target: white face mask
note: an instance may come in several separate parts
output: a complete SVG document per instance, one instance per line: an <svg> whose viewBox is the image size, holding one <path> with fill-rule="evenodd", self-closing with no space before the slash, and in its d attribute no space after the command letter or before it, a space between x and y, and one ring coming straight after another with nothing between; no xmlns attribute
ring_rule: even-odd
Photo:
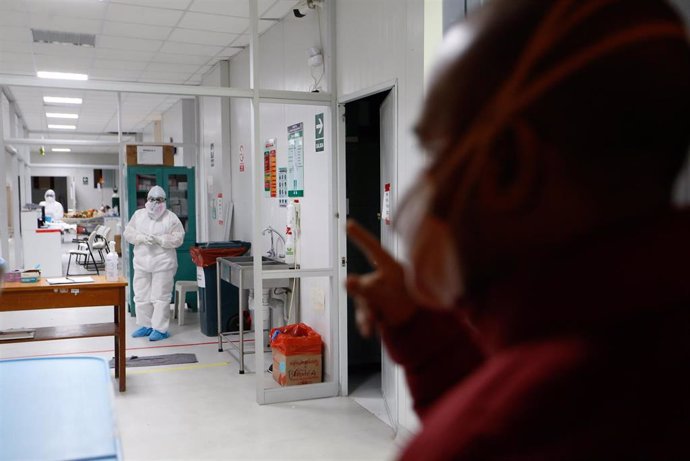
<svg viewBox="0 0 690 461"><path fill-rule="evenodd" d="M421 304L432 308L449 309L455 307L464 292L462 273L454 241L446 225L427 216L421 225L414 241L410 246L410 258L411 262L406 269L406 282L412 296Z"/></svg>
<svg viewBox="0 0 690 461"><path fill-rule="evenodd" d="M166 202L153 202L147 201L145 205L148 215L151 219L156 220L162 216L166 209Z"/></svg>
<svg viewBox="0 0 690 461"><path fill-rule="evenodd" d="M409 262L405 270L406 284L413 298L422 305L433 308L449 309L455 306L464 293L463 278L455 242L448 225L427 213L434 189L427 180L422 179L408 197L397 218L396 226L408 251Z"/></svg>
<svg viewBox="0 0 690 461"><path fill-rule="evenodd" d="M51 195L49 195L45 197L47 203L51 203L55 202L55 197Z"/></svg>

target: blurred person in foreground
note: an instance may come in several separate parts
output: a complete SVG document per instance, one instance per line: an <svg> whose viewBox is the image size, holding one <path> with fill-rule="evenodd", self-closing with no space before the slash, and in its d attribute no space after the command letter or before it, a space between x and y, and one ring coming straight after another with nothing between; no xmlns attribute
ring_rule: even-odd
<svg viewBox="0 0 690 461"><path fill-rule="evenodd" d="M348 291L357 301L357 321L363 335L378 329L392 357L403 366L422 427L400 456L403 460L500 459L542 460L625 459L690 459L690 281L690 212L672 207L672 185L687 155L690 136L690 51L687 34L675 12L661 0L494 0L472 17L448 32L416 133L431 157L428 166L399 210L395 225L407 248L409 267L396 262L362 227L349 222L348 233L371 260L375 272L347 278Z"/></svg>

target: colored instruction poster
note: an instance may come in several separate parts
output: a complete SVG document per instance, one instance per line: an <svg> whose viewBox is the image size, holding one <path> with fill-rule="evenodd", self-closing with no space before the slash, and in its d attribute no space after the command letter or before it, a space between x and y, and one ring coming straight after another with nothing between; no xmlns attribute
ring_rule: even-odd
<svg viewBox="0 0 690 461"><path fill-rule="evenodd" d="M280 167L278 170L278 189L279 207L287 207L288 203L287 179L288 173L288 167Z"/></svg>
<svg viewBox="0 0 690 461"><path fill-rule="evenodd" d="M315 115L315 152L323 152L325 145L325 134L324 117L324 113L320 113Z"/></svg>
<svg viewBox="0 0 690 461"><path fill-rule="evenodd" d="M264 187L265 195L275 198L277 195L277 176L276 153L276 142L275 138L267 140L265 144L264 159Z"/></svg>
<svg viewBox="0 0 690 461"><path fill-rule="evenodd" d="M298 123L288 127L288 197L304 197L304 166L303 123Z"/></svg>

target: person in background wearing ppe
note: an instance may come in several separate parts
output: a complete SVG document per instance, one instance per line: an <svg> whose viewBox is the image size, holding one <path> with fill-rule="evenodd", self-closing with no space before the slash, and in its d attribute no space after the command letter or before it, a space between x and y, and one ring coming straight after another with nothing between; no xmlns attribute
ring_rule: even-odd
<svg viewBox="0 0 690 461"><path fill-rule="evenodd" d="M0 259L0 292L2 291L4 280L4 275L7 269L7 265L5 261L1 256Z"/></svg>
<svg viewBox="0 0 690 461"><path fill-rule="evenodd" d="M377 239L352 222L347 231L373 263L373 273L348 277L347 289L357 302L356 318L364 334L378 328L392 358L402 365L422 426L400 456L404 460L690 460L690 281L690 210L674 205L671 198L675 180L687 157L690 134L690 48L687 32L676 12L663 0L492 0L466 21L448 31L416 132L431 161L393 218L407 251L409 266L400 264L382 248Z"/></svg>
<svg viewBox="0 0 690 461"><path fill-rule="evenodd" d="M42 201L39 205L45 207L45 216L50 217L53 222L62 221L64 213L64 209L61 203L56 200L56 196L54 190L48 189L45 193L44 197L46 201Z"/></svg>
<svg viewBox="0 0 690 461"><path fill-rule="evenodd" d="M150 341L156 341L169 337L170 304L175 274L178 266L176 250L183 242L185 231L178 217L172 212L166 209L166 194L160 186L155 186L149 191L145 208L135 211L124 232L125 239L134 246L133 264L134 270L133 285L137 322L140 327L131 336L136 337L148 336Z"/></svg>

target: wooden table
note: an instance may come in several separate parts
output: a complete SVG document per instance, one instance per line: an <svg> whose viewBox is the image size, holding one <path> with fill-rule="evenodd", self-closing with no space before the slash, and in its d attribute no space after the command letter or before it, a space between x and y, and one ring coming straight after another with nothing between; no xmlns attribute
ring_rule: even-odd
<svg viewBox="0 0 690 461"><path fill-rule="evenodd" d="M115 362L115 376L119 381L119 390L123 393L126 389L126 340L125 311L126 313L125 289L127 282L121 276L117 282L107 282L104 276L92 276L96 282L59 285L49 285L44 278L35 283L22 283L18 282L6 283L0 295L0 312L104 306L114 306L114 321L110 323L102 323L52 327L36 328L34 338L2 341L1 343L11 343L108 336L114 336Z"/></svg>

